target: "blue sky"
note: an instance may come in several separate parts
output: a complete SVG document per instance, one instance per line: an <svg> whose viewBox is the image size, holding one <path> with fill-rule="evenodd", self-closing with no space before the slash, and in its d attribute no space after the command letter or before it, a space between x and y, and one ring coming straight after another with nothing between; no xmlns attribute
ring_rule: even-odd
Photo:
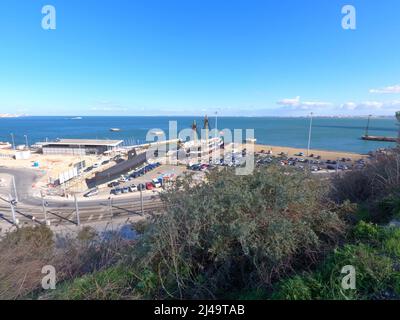
<svg viewBox="0 0 400 320"><path fill-rule="evenodd" d="M296 116L313 112L318 115L339 115L391 114L400 107L400 1L394 0L188 0L0 0L0 113L23 113L35 115L196 115L217 111L222 115L263 115ZM357 16L357 30L343 30L341 23L342 17L341 8L347 4L355 5ZM52 4L57 12L57 30L42 30L42 6Z"/></svg>

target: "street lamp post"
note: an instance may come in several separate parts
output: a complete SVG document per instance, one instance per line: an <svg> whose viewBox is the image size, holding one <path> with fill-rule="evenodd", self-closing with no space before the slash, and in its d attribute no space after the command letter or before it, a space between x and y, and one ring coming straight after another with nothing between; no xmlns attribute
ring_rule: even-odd
<svg viewBox="0 0 400 320"><path fill-rule="evenodd" d="M398 134L397 145L400 146L400 111L399 111L397 112L396 113L396 118L398 122L399 129Z"/></svg>
<svg viewBox="0 0 400 320"><path fill-rule="evenodd" d="M307 152L307 156L309 156L310 149L311 143L312 126L313 118L313 112L311 112L310 115L310 123L309 130L308 141Z"/></svg>
<svg viewBox="0 0 400 320"><path fill-rule="evenodd" d="M368 137L369 135L369 130L370 120L372 116L371 113L368 117L367 124L366 128L365 137Z"/></svg>
<svg viewBox="0 0 400 320"><path fill-rule="evenodd" d="M29 149L28 138L28 136L26 135L24 135L25 139L26 148Z"/></svg>
<svg viewBox="0 0 400 320"><path fill-rule="evenodd" d="M12 146L15 151L15 145L14 134L13 133L9 134L11 135L12 142Z"/></svg>

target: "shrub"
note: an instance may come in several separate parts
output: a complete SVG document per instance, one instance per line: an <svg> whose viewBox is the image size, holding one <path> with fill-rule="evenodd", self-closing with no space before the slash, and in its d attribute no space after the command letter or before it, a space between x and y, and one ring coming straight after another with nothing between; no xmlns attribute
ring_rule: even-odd
<svg viewBox="0 0 400 320"><path fill-rule="evenodd" d="M386 253L395 258L399 259L400 257L400 229L396 228L392 228L390 227L385 230L385 234L386 236L383 243L383 247Z"/></svg>
<svg viewBox="0 0 400 320"><path fill-rule="evenodd" d="M272 296L272 299L279 300L309 300L313 299L313 297L309 282L310 282L307 276L300 276L296 276L287 278L279 283L275 290L276 290Z"/></svg>
<svg viewBox="0 0 400 320"><path fill-rule="evenodd" d="M360 221L355 227L353 230L353 236L356 240L361 241L369 241L373 243L376 243L380 238L382 231L381 233L381 228L377 225L376 224L368 223L364 221Z"/></svg>
<svg viewBox="0 0 400 320"><path fill-rule="evenodd" d="M105 239L98 238L92 229L84 228L78 233L76 238L56 238L48 227L43 226L20 228L7 234L0 242L0 299L17 299L27 297L36 297L42 294L41 281L44 276L41 272L44 266L51 265L55 267L57 283L86 274L104 270L117 263L122 259L124 251L129 244L116 237Z"/></svg>
<svg viewBox="0 0 400 320"><path fill-rule="evenodd" d="M377 250L366 244L360 244L356 245L346 245L342 248L336 250L327 260L320 270L323 278L328 282L330 289L330 293L328 293L328 298L337 299L369 299L385 290L390 285L392 277L393 265L391 259L383 255ZM342 268L348 265L354 266L356 273L356 290L348 290L344 291L341 286L341 282L344 276L341 272Z"/></svg>
<svg viewBox="0 0 400 320"><path fill-rule="evenodd" d="M312 300L321 299L325 300L374 299L385 299L389 297L399 297L400 281L400 273L393 271L393 262L389 257L385 256L382 252L364 244L346 245L344 247L336 249L315 271L287 278L278 283L272 296L273 299L297 300ZM345 290L341 287L343 278L346 274L341 273L342 268L348 265L354 266L356 274L356 290L351 289Z"/></svg>
<svg viewBox="0 0 400 320"><path fill-rule="evenodd" d="M377 154L374 158L369 161L364 169L350 171L346 173L334 176L332 180L332 187L331 198L340 203L347 200L360 204L367 208L369 215L367 219L374 222L387 222L400 213L400 148L395 148L383 154Z"/></svg>
<svg viewBox="0 0 400 320"><path fill-rule="evenodd" d="M44 226L27 227L16 230L7 234L0 242L0 299L18 299L41 287L41 280L43 276L41 272L43 266L51 264L54 255L53 248L54 244L52 231Z"/></svg>
<svg viewBox="0 0 400 320"><path fill-rule="evenodd" d="M145 270L157 276L157 283L151 295L158 298L166 297L181 298L211 298L220 297L233 290L246 290L246 288L269 287L274 280L278 279L294 268L315 263L323 252L337 241L338 237L343 231L344 225L334 212L335 207L324 200L328 188L320 181L314 180L308 175L273 166L259 170L248 176L236 176L233 171L227 169L207 175L207 182L197 184L189 177L178 181L176 187L161 196L167 209L166 215L158 216L143 235L138 245L133 263L136 274L144 274Z"/></svg>
<svg viewBox="0 0 400 320"><path fill-rule="evenodd" d="M52 299L69 300L114 300L127 298L128 291L130 294L130 287L129 285L133 278L133 277L129 270L121 266L113 266L98 272L94 272L93 274L87 274L72 281L68 281L64 283L55 291L46 296L42 296L42 298Z"/></svg>

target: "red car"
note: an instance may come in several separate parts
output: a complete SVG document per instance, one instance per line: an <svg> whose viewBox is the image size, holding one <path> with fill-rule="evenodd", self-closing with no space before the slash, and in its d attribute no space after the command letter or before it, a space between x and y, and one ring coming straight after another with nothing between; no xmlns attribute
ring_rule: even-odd
<svg viewBox="0 0 400 320"><path fill-rule="evenodd" d="M146 185L146 189L149 190L153 190L154 188L154 186L152 182L147 182Z"/></svg>

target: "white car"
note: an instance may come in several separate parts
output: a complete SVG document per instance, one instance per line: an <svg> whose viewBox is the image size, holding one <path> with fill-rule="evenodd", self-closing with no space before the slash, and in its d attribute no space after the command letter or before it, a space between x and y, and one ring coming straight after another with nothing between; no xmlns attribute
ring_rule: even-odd
<svg viewBox="0 0 400 320"><path fill-rule="evenodd" d="M160 188L161 186L161 184L159 180L157 179L153 179L152 181L153 185L157 188Z"/></svg>
<svg viewBox="0 0 400 320"><path fill-rule="evenodd" d="M128 177L122 176L121 176L118 181L119 182L124 183L125 181L126 183L128 179L126 178Z"/></svg>
<svg viewBox="0 0 400 320"><path fill-rule="evenodd" d="M129 190L130 192L134 192L137 191L137 186L133 184L130 186L129 185Z"/></svg>

